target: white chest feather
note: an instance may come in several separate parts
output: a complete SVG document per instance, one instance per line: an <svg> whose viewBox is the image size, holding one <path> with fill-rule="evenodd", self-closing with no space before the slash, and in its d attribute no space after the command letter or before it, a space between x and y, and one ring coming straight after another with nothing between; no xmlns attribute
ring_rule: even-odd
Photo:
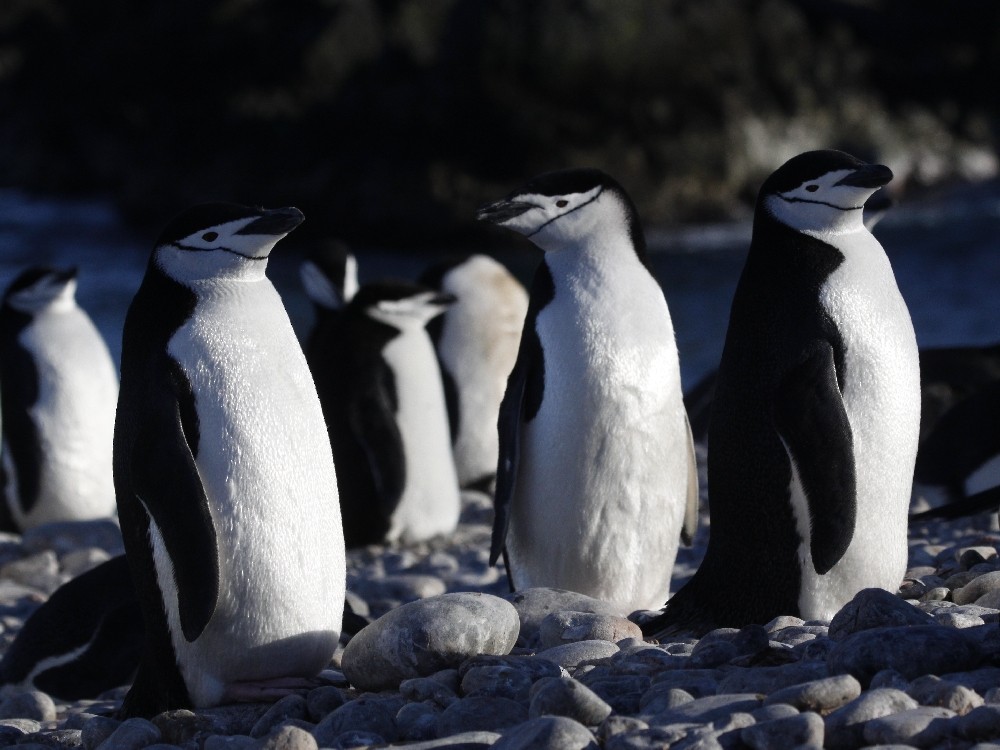
<svg viewBox="0 0 1000 750"><path fill-rule="evenodd" d="M402 441L406 464L406 479L403 493L392 519L388 537L410 543L453 531L458 521L460 506L458 479L451 450L450 436L440 371L431 341L423 325L408 327L386 345L382 355L394 374L398 406L396 418Z"/></svg>
<svg viewBox="0 0 1000 750"><path fill-rule="evenodd" d="M550 252L547 256L555 280L556 296L537 316L536 327L544 354L544 398L537 416L522 429L522 454L508 546L518 588L534 585L556 586L583 592L619 604L624 611L662 606L668 594L687 484L687 451L678 362L671 320L662 292L628 247L628 251L601 262L575 263Z"/></svg>
<svg viewBox="0 0 1000 750"><path fill-rule="evenodd" d="M50 308L39 313L19 337L20 343L33 354L38 377L38 402L29 412L37 429L41 455L39 497L34 508L27 514L21 513L19 504L12 505L15 518L23 529L56 520L78 520L113 516L115 508L112 468L113 431L118 390L118 380L107 346L88 316L74 304Z"/></svg>
<svg viewBox="0 0 1000 750"><path fill-rule="evenodd" d="M846 258L820 289L820 302L839 330L845 348L844 403L853 434L857 492L857 521L849 550L826 576L816 576L808 562L807 544L803 546L805 578L800 599L804 617L828 618L862 587L881 587L895 592L905 570L907 551L907 518L920 419L920 390L917 346L909 313L896 284L889 262L879 243L865 229L833 237L832 241Z"/></svg>
<svg viewBox="0 0 1000 750"><path fill-rule="evenodd" d="M194 391L200 438L196 461L209 501L219 544L220 590L218 606L204 633L191 645L185 642L166 595L180 665L196 702L211 702L223 682L293 674L315 674L327 661L339 635L345 586L343 535L332 455L315 387L281 301L268 280L250 283L220 283L198 287L199 302L194 314L173 336L167 349L188 376ZM312 647L302 645L305 637L316 640ZM259 656L245 658L250 649Z"/></svg>

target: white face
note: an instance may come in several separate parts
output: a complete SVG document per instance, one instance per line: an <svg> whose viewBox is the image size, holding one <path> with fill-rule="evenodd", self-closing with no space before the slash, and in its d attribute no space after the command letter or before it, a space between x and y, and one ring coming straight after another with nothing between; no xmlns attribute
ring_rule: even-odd
<svg viewBox="0 0 1000 750"><path fill-rule="evenodd" d="M11 307L21 312L34 315L44 309L51 307L57 309L75 306L76 279L60 279L53 275L47 275L40 278L36 283L9 296L7 302Z"/></svg>
<svg viewBox="0 0 1000 750"><path fill-rule="evenodd" d="M616 200L607 198L611 194L599 186L585 192L553 196L538 194L522 194L515 197L512 202L531 206L525 212L497 224L518 232L529 238L545 251L555 251L592 234L597 226L606 219L608 213L614 213L620 218L622 212Z"/></svg>
<svg viewBox="0 0 1000 750"><path fill-rule="evenodd" d="M439 296L437 292L429 291L414 296L396 300L382 300L366 309L367 314L372 318L400 330L415 327L422 327L432 319L446 310L449 305L433 301Z"/></svg>
<svg viewBox="0 0 1000 750"><path fill-rule="evenodd" d="M816 179L807 181L792 190L765 198L765 207L776 219L797 230L821 233L837 233L855 231L863 228L863 206L868 199L879 187L862 187L837 184L854 171L846 169L830 172Z"/></svg>
<svg viewBox="0 0 1000 750"><path fill-rule="evenodd" d="M156 262L167 275L179 281L193 281L211 278L222 278L248 280L258 280L264 276L268 257L272 249L286 234L238 234L241 230L255 221L259 217L251 216L202 229L176 242L158 247L156 251Z"/></svg>

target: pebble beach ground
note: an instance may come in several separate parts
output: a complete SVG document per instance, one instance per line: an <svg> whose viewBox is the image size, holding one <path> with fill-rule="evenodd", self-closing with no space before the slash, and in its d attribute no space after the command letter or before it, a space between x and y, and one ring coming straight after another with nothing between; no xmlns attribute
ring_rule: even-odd
<svg viewBox="0 0 1000 750"><path fill-rule="evenodd" d="M313 690L271 704L230 706L120 722L111 717L125 690L115 689L95 700L66 703L39 691L10 686L0 688L0 747L123 750L145 748L310 750L385 746L518 749L773 748L1000 748L1000 565L995 514L911 527L909 571L898 594L864 591L829 623L780 617L770 623L656 644L643 641L637 624L580 595L541 589L509 595L503 570L486 565L492 509L486 495L466 493L462 523L453 538L406 548L369 547L349 554L348 584L354 609L377 621L338 653ZM50 525L22 535L0 535L0 647L6 649L29 614L63 581L123 550L113 522ZM675 588L695 571L708 536L703 527L692 547L679 552Z"/></svg>

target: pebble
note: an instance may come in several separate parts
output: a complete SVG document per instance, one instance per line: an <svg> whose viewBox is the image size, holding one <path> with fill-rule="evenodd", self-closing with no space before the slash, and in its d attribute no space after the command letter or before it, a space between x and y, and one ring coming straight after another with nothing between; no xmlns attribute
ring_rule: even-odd
<svg viewBox="0 0 1000 750"><path fill-rule="evenodd" d="M775 719L755 724L741 729L740 734L741 740L755 750L783 750L787 748L804 746L821 747L824 739L824 721L817 713L805 712L793 716Z"/></svg>
<svg viewBox="0 0 1000 750"><path fill-rule="evenodd" d="M625 615L610 604L579 593L549 588L531 588L506 596L516 609L520 623L519 637L517 645L530 648L539 647L541 640L541 627L545 618L555 612L579 612L617 616Z"/></svg>
<svg viewBox="0 0 1000 750"><path fill-rule="evenodd" d="M975 642L965 631L936 625L914 625L899 627L879 627L854 633L843 640L830 652L827 662L830 673L851 673L865 686L880 669L893 669L910 679L926 674L939 674L952 669L962 670L976 668L982 658Z"/></svg>
<svg viewBox="0 0 1000 750"><path fill-rule="evenodd" d="M617 643L628 638L642 639L642 632L638 625L623 617L585 612L573 612L561 611L549 614L542 621L539 627L539 644L542 649L560 645L569 641L582 641L593 640Z"/></svg>
<svg viewBox="0 0 1000 750"><path fill-rule="evenodd" d="M803 711L811 711L823 714L828 713L859 697L862 689L857 679L850 675L837 675L830 677L790 686L770 693L764 702L765 705L786 704Z"/></svg>
<svg viewBox="0 0 1000 750"><path fill-rule="evenodd" d="M518 618L514 607L507 601L487 594L469 593L451 593L405 604L391 611L363 629L351 639L344 651L341 662L344 673L353 685L363 690L396 689L404 679L428 675L441 669L456 666L467 657L479 654L507 654L513 648L518 634Z"/></svg>
<svg viewBox="0 0 1000 750"><path fill-rule="evenodd" d="M529 708L529 716L533 718L548 715L566 717L586 726L597 726L612 713L612 707L589 688L578 681L568 677L548 677L538 681L532 686Z"/></svg>

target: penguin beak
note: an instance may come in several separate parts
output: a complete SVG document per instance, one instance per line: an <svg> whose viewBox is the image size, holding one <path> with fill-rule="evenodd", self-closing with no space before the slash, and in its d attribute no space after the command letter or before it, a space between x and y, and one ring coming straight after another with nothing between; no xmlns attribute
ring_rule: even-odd
<svg viewBox="0 0 1000 750"><path fill-rule="evenodd" d="M242 235L261 235L282 236L289 233L305 219L304 214L298 209L294 207L267 210L259 217L236 233Z"/></svg>
<svg viewBox="0 0 1000 750"><path fill-rule="evenodd" d="M835 185L866 188L879 188L889 183L894 178L891 170L886 166L878 164L865 164L838 181Z"/></svg>
<svg viewBox="0 0 1000 750"><path fill-rule="evenodd" d="M505 199L481 207L477 210L476 219L480 221L485 221L494 224L500 225L522 214L535 207L534 204Z"/></svg>

